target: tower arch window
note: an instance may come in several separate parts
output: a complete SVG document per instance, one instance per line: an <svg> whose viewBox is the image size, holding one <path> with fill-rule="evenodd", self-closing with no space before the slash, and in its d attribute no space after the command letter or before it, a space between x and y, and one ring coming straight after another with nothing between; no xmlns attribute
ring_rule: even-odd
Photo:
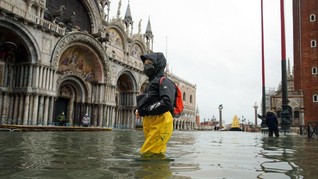
<svg viewBox="0 0 318 179"><path fill-rule="evenodd" d="M186 93L184 91L183 96L183 101L186 101Z"/></svg>
<svg viewBox="0 0 318 179"><path fill-rule="evenodd" d="M317 47L317 45L316 40L311 40L311 47L313 48Z"/></svg>
<svg viewBox="0 0 318 179"><path fill-rule="evenodd" d="M313 67L312 70L312 74L315 75L317 74L317 67Z"/></svg>
<svg viewBox="0 0 318 179"><path fill-rule="evenodd" d="M313 102L318 102L318 95L316 94L314 94L313 97Z"/></svg>
<svg viewBox="0 0 318 179"><path fill-rule="evenodd" d="M192 103L192 95L190 95L190 103Z"/></svg>
<svg viewBox="0 0 318 179"><path fill-rule="evenodd" d="M315 14L311 14L310 17L310 22L315 22L316 20L316 15Z"/></svg>

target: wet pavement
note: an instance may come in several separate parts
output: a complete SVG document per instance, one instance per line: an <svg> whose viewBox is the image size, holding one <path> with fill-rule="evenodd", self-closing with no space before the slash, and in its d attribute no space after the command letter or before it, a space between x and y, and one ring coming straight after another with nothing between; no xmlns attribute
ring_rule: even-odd
<svg viewBox="0 0 318 179"><path fill-rule="evenodd" d="M143 142L143 133L139 130L115 130L111 131L89 132L63 132L59 131L45 132L0 132L0 178L109 178L234 178L275 178L279 179L286 178L318 178L318 139L308 139L295 134L282 135L278 138L268 138L267 135L261 133L205 131L175 131L167 148L167 156L175 161L147 161L143 162L134 160L139 156L138 151Z"/></svg>

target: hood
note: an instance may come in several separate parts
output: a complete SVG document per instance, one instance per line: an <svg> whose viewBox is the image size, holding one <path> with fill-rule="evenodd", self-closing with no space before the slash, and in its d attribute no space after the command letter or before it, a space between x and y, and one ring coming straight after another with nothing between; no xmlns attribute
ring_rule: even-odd
<svg viewBox="0 0 318 179"><path fill-rule="evenodd" d="M269 111L265 114L268 116L275 116L275 113L271 111Z"/></svg>
<svg viewBox="0 0 318 179"><path fill-rule="evenodd" d="M141 57L140 57L143 62L144 63L146 59L148 59L152 61L155 69L155 74L154 72L153 76L149 77L150 80L156 77L160 77L164 75L164 70L166 66L166 59L163 54L164 53L158 52L154 52L156 53L144 54L146 55L141 55Z"/></svg>

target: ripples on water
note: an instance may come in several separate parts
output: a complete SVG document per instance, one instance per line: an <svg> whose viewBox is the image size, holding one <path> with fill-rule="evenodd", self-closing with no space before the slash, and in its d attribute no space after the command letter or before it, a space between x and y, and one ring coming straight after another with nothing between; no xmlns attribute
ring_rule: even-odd
<svg viewBox="0 0 318 179"><path fill-rule="evenodd" d="M0 178L118 178L271 178L316 178L318 174L318 139L309 140L306 138L291 134L277 138L269 138L265 135L260 133L206 131L184 132L175 130L167 149L167 156L176 160L172 162L163 161L151 162L140 162L133 160L139 156L139 149L143 142L143 135L142 131L115 130L106 132L0 132L0 139Z"/></svg>

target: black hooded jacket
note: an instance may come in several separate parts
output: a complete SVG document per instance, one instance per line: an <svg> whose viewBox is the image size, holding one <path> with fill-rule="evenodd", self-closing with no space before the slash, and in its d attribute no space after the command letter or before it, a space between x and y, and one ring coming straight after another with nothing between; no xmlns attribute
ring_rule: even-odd
<svg viewBox="0 0 318 179"><path fill-rule="evenodd" d="M166 66L166 60L163 54L159 52L160 53L153 53L141 56L141 59L144 63L146 59L152 60L155 70L152 76L148 76L149 78L149 83L146 88L144 93L138 96L137 97L137 105L139 116L158 115L162 114L168 111L173 111L176 91L175 85L173 81L164 76L164 70ZM162 82L160 84L160 80L163 76Z"/></svg>
<svg viewBox="0 0 318 179"><path fill-rule="evenodd" d="M270 111L269 110L266 114L266 123L268 127L269 130L278 130L278 121L276 116L275 113L274 113Z"/></svg>

